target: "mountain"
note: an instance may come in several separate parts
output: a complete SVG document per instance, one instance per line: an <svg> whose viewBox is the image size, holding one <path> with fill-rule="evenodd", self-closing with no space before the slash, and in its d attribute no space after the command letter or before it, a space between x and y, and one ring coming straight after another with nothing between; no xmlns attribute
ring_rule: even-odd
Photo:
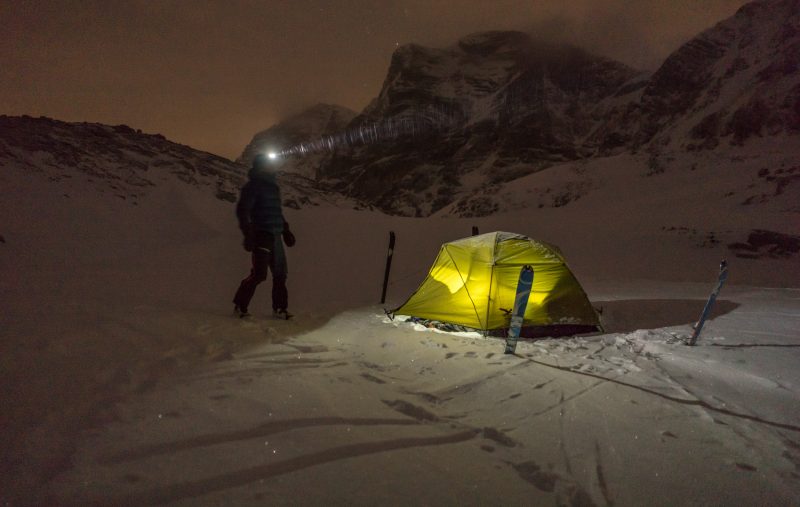
<svg viewBox="0 0 800 507"><path fill-rule="evenodd" d="M387 212L409 215L430 215L450 203L463 188L512 180L557 162L584 157L588 152L582 141L605 111L594 105L613 95L641 73L618 62L591 55L577 48L535 40L520 32L488 32L466 36L451 48L432 49L414 45L403 46L394 53L387 77L379 95L350 126L374 124L382 119L401 116L424 117L431 110L443 112L446 119L443 128L436 125L425 134L412 139L375 143L337 152L318 169L320 179L338 190L371 202Z"/></svg>
<svg viewBox="0 0 800 507"><path fill-rule="evenodd" d="M317 104L296 115L292 116L276 125L256 134L245 148L237 162L249 166L257 153L272 150L279 151L308 140L330 135L343 130L355 117L357 113L341 106L326 104ZM316 176L316 170L327 157L323 154L315 154L302 160L292 159L286 161L282 170L288 173L301 175L312 178Z"/></svg>
<svg viewBox="0 0 800 507"><path fill-rule="evenodd" d="M800 0L768 0L749 3L738 10L732 17L721 22L689 41L669 56L663 64L650 78L634 100L618 108L595 138L607 146L618 145L636 147L648 144L691 150L716 148L720 143L741 145L751 137L800 134Z"/></svg>
<svg viewBox="0 0 800 507"><path fill-rule="evenodd" d="M787 224L796 223L800 199L800 79L800 0L770 0L748 3L730 17L688 41L669 56L653 76L633 81L597 106L606 112L584 143L597 151L584 159L552 165L550 170L500 185L489 184L476 187L443 209L440 214L454 216L480 216L517 209L566 206L604 187L617 187L622 199L642 198L642 206L669 198L669 206L695 210L694 226L712 217L758 216L764 226L795 233ZM605 158L619 155L616 161L628 166L628 173L612 175L593 169L606 166ZM654 178L658 185L642 184L641 177Z"/></svg>
<svg viewBox="0 0 800 507"><path fill-rule="evenodd" d="M547 43L520 32L489 32L467 35L450 48L438 49L411 44L396 49L380 94L343 129L344 133L383 132L358 143L335 142L311 155L291 161L326 187L365 201L392 215L426 216L438 213L471 216L495 213L505 207L498 196L509 182L531 184L534 180L525 177L547 168L625 153L646 153L646 160L636 162L646 174L666 172L675 159L694 166L710 163L701 157L689 161L683 153L710 152L715 163L726 164L741 155L735 150L762 137L784 139L785 151L800 154L800 0L763 0L744 5L735 15L698 35L672 53L655 73L648 74L571 46ZM425 127L411 135L386 135L384 126L400 118L410 118ZM561 198L543 200L537 204L562 206L592 190L585 177ZM291 140L295 143L314 139L298 135ZM288 129L287 123L269 129L277 131Z"/></svg>
<svg viewBox="0 0 800 507"><path fill-rule="evenodd" d="M219 200L235 202L239 189L246 180L247 167L218 156L168 141L164 136L147 134L124 125L112 126L93 123L69 123L47 118L0 116L0 165L42 175L52 182L64 182L77 179L87 180L101 193L109 194L136 206L154 189L173 182L213 193ZM327 203L349 207L360 207L336 194L321 190L312 180L296 174L280 175L285 206L295 209Z"/></svg>

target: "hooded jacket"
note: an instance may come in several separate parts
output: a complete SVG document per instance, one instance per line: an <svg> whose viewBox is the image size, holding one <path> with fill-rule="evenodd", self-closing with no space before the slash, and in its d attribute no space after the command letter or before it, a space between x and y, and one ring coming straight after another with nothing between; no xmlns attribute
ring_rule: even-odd
<svg viewBox="0 0 800 507"><path fill-rule="evenodd" d="M236 210L240 228L246 237L258 232L266 232L278 236L283 232L285 221L282 212L281 192L273 172L253 168L248 172L249 180L242 188Z"/></svg>

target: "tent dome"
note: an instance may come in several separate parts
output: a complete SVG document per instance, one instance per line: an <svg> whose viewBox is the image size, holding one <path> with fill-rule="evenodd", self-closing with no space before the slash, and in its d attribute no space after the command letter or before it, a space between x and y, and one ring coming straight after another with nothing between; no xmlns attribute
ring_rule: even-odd
<svg viewBox="0 0 800 507"><path fill-rule="evenodd" d="M529 265L534 269L534 282L524 317L523 327L566 326L584 332L599 328L599 320L584 291L568 267L560 250L555 246L518 234L506 232L491 232L443 244L426 278L406 302L391 312L398 314L449 323L486 331L507 328L509 324L509 314L513 306L521 267Z"/></svg>

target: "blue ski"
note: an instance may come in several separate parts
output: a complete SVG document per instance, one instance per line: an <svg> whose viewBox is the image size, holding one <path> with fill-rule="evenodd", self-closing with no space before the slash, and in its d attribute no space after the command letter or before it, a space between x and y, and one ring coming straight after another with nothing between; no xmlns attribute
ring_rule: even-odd
<svg viewBox="0 0 800 507"><path fill-rule="evenodd" d="M708 300L697 322L694 326L694 331L687 344L691 346L695 345L705 323L705 322L711 311L722 287L727 279L728 273L727 260L721 260L720 269L717 283Z"/></svg>
<svg viewBox="0 0 800 507"><path fill-rule="evenodd" d="M514 354L523 322L528 300L531 292L534 276L534 272L532 266L526 265L521 270L517 287L514 305L511 317L507 340L505 350L505 354Z"/></svg>

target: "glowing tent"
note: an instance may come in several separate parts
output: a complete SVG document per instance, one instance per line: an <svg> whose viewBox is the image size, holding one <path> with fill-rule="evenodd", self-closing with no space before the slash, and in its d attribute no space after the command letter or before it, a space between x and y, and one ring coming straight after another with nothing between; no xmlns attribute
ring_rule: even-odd
<svg viewBox="0 0 800 507"><path fill-rule="evenodd" d="M528 330L527 336L545 333L530 333L531 329L546 330L546 334L571 334L599 330L599 320L584 291L567 266L561 253L557 247L517 234L505 232L494 232L445 243L424 281L405 303L391 313L458 325L488 331L507 328L509 323L509 311L513 306L520 269L527 264L534 268L534 282L522 326Z"/></svg>

